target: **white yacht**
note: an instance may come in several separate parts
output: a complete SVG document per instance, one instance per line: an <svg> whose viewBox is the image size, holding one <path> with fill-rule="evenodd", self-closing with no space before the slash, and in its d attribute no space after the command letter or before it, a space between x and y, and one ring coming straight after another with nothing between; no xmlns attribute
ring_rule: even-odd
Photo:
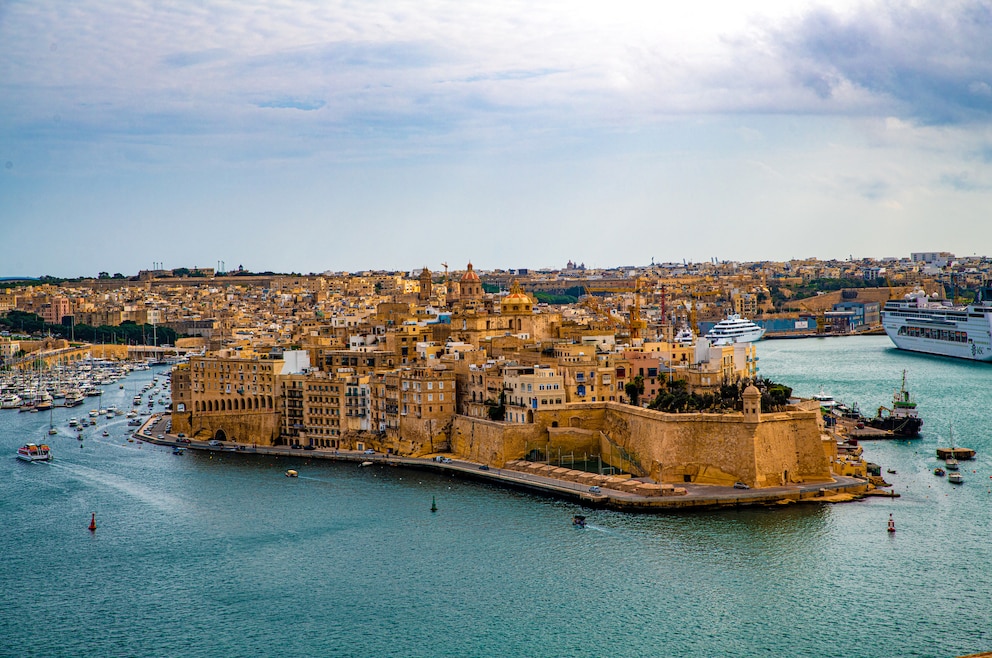
<svg viewBox="0 0 992 658"><path fill-rule="evenodd" d="M0 400L0 408L5 409L18 409L22 403L22 398L15 394L6 394Z"/></svg>
<svg viewBox="0 0 992 658"><path fill-rule="evenodd" d="M732 314L712 327L712 328L704 337L713 344L719 345L743 342L754 342L759 340L765 335L765 329L746 319L737 314Z"/></svg>

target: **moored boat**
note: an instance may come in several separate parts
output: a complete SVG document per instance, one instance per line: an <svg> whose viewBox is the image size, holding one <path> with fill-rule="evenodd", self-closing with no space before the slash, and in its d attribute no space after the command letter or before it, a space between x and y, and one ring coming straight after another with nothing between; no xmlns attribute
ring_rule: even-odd
<svg viewBox="0 0 992 658"><path fill-rule="evenodd" d="M906 387L906 371L903 370L901 388L893 394L893 401L891 409L882 406L878 409L875 417L865 421L867 425L874 428L888 431L899 437L912 438L918 437L924 421L919 417L916 403L912 400L909 392Z"/></svg>
<svg viewBox="0 0 992 658"><path fill-rule="evenodd" d="M992 287L983 286L975 303L967 305L955 305L949 301L929 297L922 289L909 294L900 300L888 300L881 314L885 331L897 348L922 353L982 361L992 361Z"/></svg>
<svg viewBox="0 0 992 658"><path fill-rule="evenodd" d="M705 336L707 340L716 345L759 341L766 333L764 328L737 314L731 314L725 319L713 326Z"/></svg>

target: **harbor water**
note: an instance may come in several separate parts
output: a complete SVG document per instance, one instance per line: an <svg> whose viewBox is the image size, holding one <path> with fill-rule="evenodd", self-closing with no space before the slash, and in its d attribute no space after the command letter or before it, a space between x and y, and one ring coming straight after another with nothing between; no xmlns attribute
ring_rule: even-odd
<svg viewBox="0 0 992 658"><path fill-rule="evenodd" d="M900 498L877 498L846 504L640 515L599 510L416 470L235 454L184 454L129 440L125 418L101 419L78 442L67 419L82 416L97 403L53 412L56 436L48 436L49 414L0 410L0 514L3 520L0 605L0 656L844 656L951 656L992 649L992 446L989 418L991 366L897 352L885 337L861 337L759 342L760 373L808 397L822 390L866 413L889 403L904 371L925 422L921 439L864 443L867 459L880 464ZM947 445L952 422L955 444L977 449L977 459L961 463L966 483L957 486L933 475L936 446ZM123 388L105 388L102 404L128 408L132 394L157 371L131 373ZM23 463L14 458L18 445L47 442L56 456L52 463ZM586 514L587 528L572 528L574 513ZM898 532L885 532L890 513ZM298 479L283 476L288 467L299 471ZM86 530L95 511L98 529Z"/></svg>

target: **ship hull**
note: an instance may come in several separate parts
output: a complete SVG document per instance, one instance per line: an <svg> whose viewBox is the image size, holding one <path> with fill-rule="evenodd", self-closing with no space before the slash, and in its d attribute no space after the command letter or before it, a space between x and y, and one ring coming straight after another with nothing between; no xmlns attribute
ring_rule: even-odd
<svg viewBox="0 0 992 658"><path fill-rule="evenodd" d="M901 300L889 300L882 311L882 322L886 333L897 348L913 352L986 362L992 362L992 307L986 302L965 306L955 306L927 298L923 293L916 293Z"/></svg>
<svg viewBox="0 0 992 658"><path fill-rule="evenodd" d="M893 417L877 417L866 421L866 424L872 428L889 431L896 436L908 438L913 438L918 437L923 424L922 418L914 417L907 417L903 418Z"/></svg>

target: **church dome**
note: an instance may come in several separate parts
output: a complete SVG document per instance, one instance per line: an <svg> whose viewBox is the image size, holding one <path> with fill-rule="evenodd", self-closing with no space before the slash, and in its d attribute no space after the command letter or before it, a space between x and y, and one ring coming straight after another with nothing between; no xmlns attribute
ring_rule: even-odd
<svg viewBox="0 0 992 658"><path fill-rule="evenodd" d="M532 312L534 302L532 298L522 290L517 281L514 281L511 288L510 293L501 300L501 308L503 313L528 313Z"/></svg>
<svg viewBox="0 0 992 658"><path fill-rule="evenodd" d="M467 270L463 275L460 280L462 283L479 282L480 280L478 275L474 271L473 266L470 261L467 266Z"/></svg>

